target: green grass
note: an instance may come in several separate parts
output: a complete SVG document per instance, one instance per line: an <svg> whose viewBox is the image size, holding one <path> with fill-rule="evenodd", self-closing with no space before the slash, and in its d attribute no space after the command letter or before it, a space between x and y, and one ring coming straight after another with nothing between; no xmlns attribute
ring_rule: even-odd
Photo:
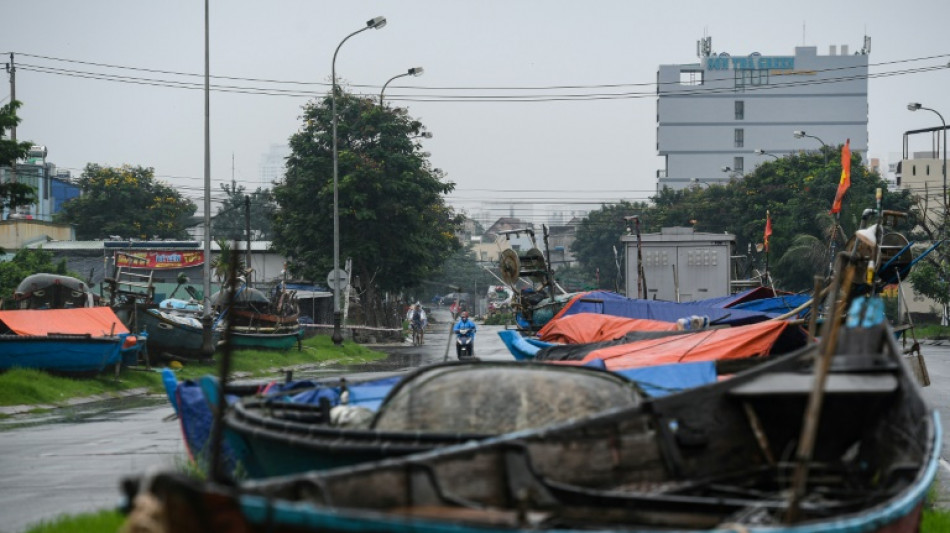
<svg viewBox="0 0 950 533"><path fill-rule="evenodd" d="M914 331L917 337L917 338L938 339L950 339L950 326L942 326L935 324L929 324L927 325L923 325L915 326Z"/></svg>
<svg viewBox="0 0 950 533"><path fill-rule="evenodd" d="M157 366L155 372L144 372L139 370L123 369L117 381L110 371L94 377L76 378L51 375L41 371L25 369L14 369L0 374L0 406L21 405L61 405L70 399L145 387L151 392L160 393L164 391ZM385 358L386 354L348 341L342 346L335 346L328 335L319 335L303 341L303 349L299 351L294 348L285 352L256 350L239 350L234 352L232 362L232 373L239 373L243 376L256 377L268 376L279 370L307 364L358 364ZM186 364L176 372L180 379L192 379L211 373L218 373L219 352L213 362Z"/></svg>
<svg viewBox="0 0 950 533"><path fill-rule="evenodd" d="M125 521L125 516L114 510L105 510L100 512L75 515L65 515L42 521L26 530L26 533L116 533Z"/></svg>

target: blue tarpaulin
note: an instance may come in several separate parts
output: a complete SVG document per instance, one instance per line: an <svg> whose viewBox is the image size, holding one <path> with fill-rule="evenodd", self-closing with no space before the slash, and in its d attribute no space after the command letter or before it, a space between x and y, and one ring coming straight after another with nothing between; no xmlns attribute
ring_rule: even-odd
<svg viewBox="0 0 950 533"><path fill-rule="evenodd" d="M639 318L671 322L692 316L708 316L711 325L728 325L732 326L756 323L770 318L768 314L762 312L736 309L727 309L690 303L681 303L627 298L615 293L604 291L594 291L577 296L565 309L562 316L586 312L633 318Z"/></svg>

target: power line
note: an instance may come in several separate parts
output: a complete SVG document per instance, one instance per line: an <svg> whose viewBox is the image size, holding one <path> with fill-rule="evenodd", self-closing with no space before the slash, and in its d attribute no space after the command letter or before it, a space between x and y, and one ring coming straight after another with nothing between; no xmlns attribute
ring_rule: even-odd
<svg viewBox="0 0 950 533"><path fill-rule="evenodd" d="M410 94L392 96L396 100L411 102L542 102L577 101L654 98L658 95L655 90L614 93L589 93L558 95L417 95ZM196 90L203 89L203 85L199 83L88 72L71 69L62 69L24 63L19 66L27 71L49 74L133 84ZM745 87L745 91L754 91L843 82L865 79L924 73L948 68L943 65L922 67L817 80L799 80L783 83ZM215 91L232 93L310 98L320 96L315 92L273 88L249 87L217 84L212 87ZM582 86L549 86L533 88L507 88L507 90L561 90L567 88L582 88L657 87L665 83L652 82L637 84L617 84ZM735 92L735 88L699 88L691 90L679 91L667 96L681 96L704 95ZM877 65L890 65L946 57L949 53L931 56L886 62ZM828 72L845 70L864 69L864 65L812 71L815 72ZM124 68L149 72L168 73L191 76L192 74L113 66L111 68ZM246 81L255 81L255 79L219 76L218 79ZM313 85L303 82L285 82L274 80L265 80L269 83L285 83L299 85ZM474 90L504 90L501 88L480 88ZM415 87L422 90L440 90L435 88Z"/></svg>
<svg viewBox="0 0 950 533"><path fill-rule="evenodd" d="M397 87L424 90L477 90L500 91L544 90L564 90L632 87L654 87L665 84L678 85L678 82L661 82L651 81L644 82L594 84L518 86L392 86ZM18 52L18 55L46 60L125 70L199 78L204 74L136 67L62 58ZM210 78L217 79L263 83L329 87L330 84L323 82L305 82L299 81L215 75ZM901 59L868 64L867 68L946 58L950 57L950 53ZM861 66L845 66L813 70L819 73L865 68ZM350 84L354 87L380 89L380 85Z"/></svg>

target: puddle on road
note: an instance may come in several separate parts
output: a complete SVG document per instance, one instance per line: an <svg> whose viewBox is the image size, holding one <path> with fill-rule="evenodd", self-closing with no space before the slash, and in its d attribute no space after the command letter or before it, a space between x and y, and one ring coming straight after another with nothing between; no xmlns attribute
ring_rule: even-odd
<svg viewBox="0 0 950 533"><path fill-rule="evenodd" d="M8 418L0 419L0 432L51 424L62 424L89 423L115 420L118 412L135 409L160 406L169 402L164 395L152 395L110 399L82 405L62 407L45 412L14 415Z"/></svg>

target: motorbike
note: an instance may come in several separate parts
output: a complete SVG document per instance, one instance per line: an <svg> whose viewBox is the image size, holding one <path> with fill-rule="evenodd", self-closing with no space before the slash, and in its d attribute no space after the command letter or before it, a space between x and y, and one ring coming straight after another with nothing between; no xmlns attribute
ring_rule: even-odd
<svg viewBox="0 0 950 533"><path fill-rule="evenodd" d="M474 358L473 349L473 344L475 333L474 329L465 328L459 330L457 333L456 346L457 356L459 360Z"/></svg>

